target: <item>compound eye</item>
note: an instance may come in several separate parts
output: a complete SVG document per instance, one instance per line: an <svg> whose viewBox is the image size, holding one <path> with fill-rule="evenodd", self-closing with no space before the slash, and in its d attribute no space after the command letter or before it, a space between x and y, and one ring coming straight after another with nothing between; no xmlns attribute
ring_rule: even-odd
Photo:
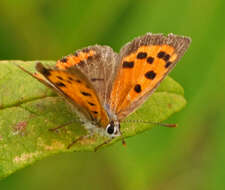
<svg viewBox="0 0 225 190"><path fill-rule="evenodd" d="M115 128L114 125L109 124L106 129L107 133L111 135L115 132Z"/></svg>

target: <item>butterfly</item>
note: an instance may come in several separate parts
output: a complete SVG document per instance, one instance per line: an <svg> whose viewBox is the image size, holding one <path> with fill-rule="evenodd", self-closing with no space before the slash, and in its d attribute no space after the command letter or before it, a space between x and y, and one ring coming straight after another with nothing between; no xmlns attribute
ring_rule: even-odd
<svg viewBox="0 0 225 190"><path fill-rule="evenodd" d="M187 37L170 34L166 36L162 34L154 34L148 33L144 35L136 38L122 47L119 53L114 52L111 47L98 45L90 46L77 51L73 54L67 56L57 61L55 67L46 67L40 62L36 64L36 69L38 73L32 74L22 68L22 69L30 74L45 85L51 88L61 96L63 96L68 103L72 105L75 110L85 124L85 127L90 134L97 133L110 138L104 144L108 142L115 137L121 136L120 123L129 115L139 108L154 91L160 83L169 73L184 54L189 46L191 39Z"/></svg>

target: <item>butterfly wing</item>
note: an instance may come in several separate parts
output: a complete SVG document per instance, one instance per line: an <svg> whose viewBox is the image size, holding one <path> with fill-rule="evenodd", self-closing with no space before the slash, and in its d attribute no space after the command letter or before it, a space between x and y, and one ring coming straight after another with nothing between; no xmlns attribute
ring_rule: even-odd
<svg viewBox="0 0 225 190"><path fill-rule="evenodd" d="M91 83L77 68L73 66L65 69L53 68L48 68L44 67L40 62L36 66L37 71L43 75L47 82L51 84L56 90L59 94L63 96L90 120L96 122L99 127L106 127L109 122L108 116L103 108L97 95L96 91Z"/></svg>
<svg viewBox="0 0 225 190"><path fill-rule="evenodd" d="M117 115L119 120L121 120L128 115L137 109L152 93L160 83L171 70L183 55L188 47L190 43L191 39L187 37L179 36L171 34L167 36L160 34L152 34L148 33L141 37L136 38L131 42L125 45L121 50L119 56L119 62L118 73L114 81L110 97L110 109Z"/></svg>
<svg viewBox="0 0 225 190"><path fill-rule="evenodd" d="M92 84L94 87L102 104L103 105L104 105L108 102L112 85L112 82L115 75L116 70L115 67L118 62L118 54L113 51L111 47L107 46L104 46L97 45L93 46L90 46L86 48L77 51L73 54L67 56L57 62L56 67L60 69L66 69L74 66L80 70L87 78Z"/></svg>

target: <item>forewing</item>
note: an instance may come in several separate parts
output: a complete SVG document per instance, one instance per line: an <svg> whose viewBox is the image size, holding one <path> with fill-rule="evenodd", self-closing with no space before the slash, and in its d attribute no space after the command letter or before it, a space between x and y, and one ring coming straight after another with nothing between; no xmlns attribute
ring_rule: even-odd
<svg viewBox="0 0 225 190"><path fill-rule="evenodd" d="M37 71L41 73L51 85L55 87L60 93L58 93L62 95L72 104L80 111L89 119L98 123L99 127L106 127L109 121L107 114L103 108L95 90L93 86L85 76L75 67L70 67L65 69L53 68L46 68L39 62L36 66Z"/></svg>
<svg viewBox="0 0 225 190"><path fill-rule="evenodd" d="M191 42L191 38L170 34L167 36L160 34L153 34L147 33L146 35L139 37L135 39L131 42L127 44L121 49L119 57L119 63L118 72L113 85L110 97L110 108L118 117L121 120L128 115L137 109L156 88L160 83L176 64L183 55Z"/></svg>

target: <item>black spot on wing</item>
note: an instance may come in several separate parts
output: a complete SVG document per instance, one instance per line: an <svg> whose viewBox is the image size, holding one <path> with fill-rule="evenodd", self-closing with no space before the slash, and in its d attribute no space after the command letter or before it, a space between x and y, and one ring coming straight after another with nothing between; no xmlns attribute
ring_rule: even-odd
<svg viewBox="0 0 225 190"><path fill-rule="evenodd" d="M69 60L66 58L67 57L63 58L59 61L65 63Z"/></svg>
<svg viewBox="0 0 225 190"><path fill-rule="evenodd" d="M69 80L66 81L70 84L71 84L73 83Z"/></svg>
<svg viewBox="0 0 225 190"><path fill-rule="evenodd" d="M56 84L55 82L56 86L61 87L65 87L66 85L65 84L61 82L57 82Z"/></svg>
<svg viewBox="0 0 225 190"><path fill-rule="evenodd" d="M81 91L80 93L85 96L91 96L91 94L90 93Z"/></svg>
<svg viewBox="0 0 225 190"><path fill-rule="evenodd" d="M168 61L165 65L165 68L167 68L173 63L169 61L169 63Z"/></svg>
<svg viewBox="0 0 225 190"><path fill-rule="evenodd" d="M145 52L139 52L137 55L137 59L145 59L147 57L147 53Z"/></svg>
<svg viewBox="0 0 225 190"><path fill-rule="evenodd" d="M89 105L94 106L95 106L95 104L91 102L88 102Z"/></svg>
<svg viewBox="0 0 225 190"><path fill-rule="evenodd" d="M91 50L87 48L86 48L82 50L82 52L87 53Z"/></svg>
<svg viewBox="0 0 225 190"><path fill-rule="evenodd" d="M147 63L152 64L154 62L154 58L150 56L150 57L147 58Z"/></svg>
<svg viewBox="0 0 225 190"><path fill-rule="evenodd" d="M82 59L78 64L78 65L83 66L85 63Z"/></svg>
<svg viewBox="0 0 225 190"><path fill-rule="evenodd" d="M165 56L165 52L164 51L160 51L157 56L159 58L163 58Z"/></svg>
<svg viewBox="0 0 225 190"><path fill-rule="evenodd" d="M133 61L129 62L128 61L124 61L123 64L123 68L133 68L134 66L134 62Z"/></svg>
<svg viewBox="0 0 225 190"><path fill-rule="evenodd" d="M154 79L156 75L157 74L153 71L150 71L146 73L145 76L146 78L150 79Z"/></svg>
<svg viewBox="0 0 225 190"><path fill-rule="evenodd" d="M62 80L64 79L60 76L57 76L58 79Z"/></svg>
<svg viewBox="0 0 225 190"><path fill-rule="evenodd" d="M170 55L168 54L167 54L162 58L166 61L168 61L170 59Z"/></svg>
<svg viewBox="0 0 225 190"><path fill-rule="evenodd" d="M136 84L134 88L135 92L140 93L142 91L141 86L140 84Z"/></svg>
<svg viewBox="0 0 225 190"><path fill-rule="evenodd" d="M68 80L73 81L74 79L73 78L69 76L68 79Z"/></svg>

